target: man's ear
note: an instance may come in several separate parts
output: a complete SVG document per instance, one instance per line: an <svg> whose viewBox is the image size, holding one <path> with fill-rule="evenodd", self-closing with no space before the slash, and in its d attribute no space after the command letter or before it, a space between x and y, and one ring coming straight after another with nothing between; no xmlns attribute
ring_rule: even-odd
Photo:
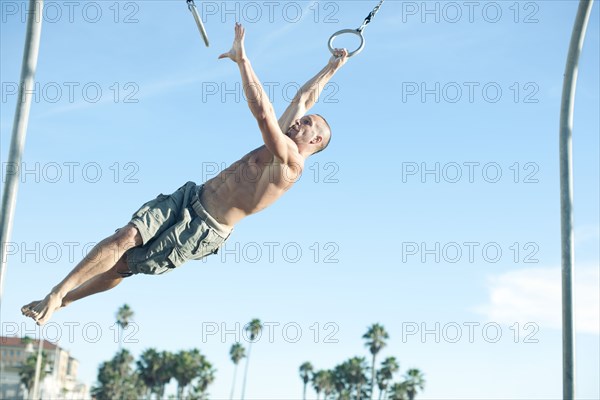
<svg viewBox="0 0 600 400"><path fill-rule="evenodd" d="M317 136L309 142L312 144L317 144L322 142L323 141L323 137L321 135L317 135Z"/></svg>

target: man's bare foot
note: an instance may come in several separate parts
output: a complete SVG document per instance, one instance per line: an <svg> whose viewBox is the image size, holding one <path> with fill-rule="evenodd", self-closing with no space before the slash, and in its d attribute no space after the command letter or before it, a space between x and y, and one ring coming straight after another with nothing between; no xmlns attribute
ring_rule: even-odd
<svg viewBox="0 0 600 400"><path fill-rule="evenodd" d="M43 301L35 301L28 304L22 307L21 310L24 315L33 319L39 325L43 325L51 318L52 314L62 306L62 299L56 294L52 293L45 297Z"/></svg>
<svg viewBox="0 0 600 400"><path fill-rule="evenodd" d="M21 308L21 311L23 315L29 317L34 318L33 309L36 306L41 302L39 301L34 301L26 305Z"/></svg>

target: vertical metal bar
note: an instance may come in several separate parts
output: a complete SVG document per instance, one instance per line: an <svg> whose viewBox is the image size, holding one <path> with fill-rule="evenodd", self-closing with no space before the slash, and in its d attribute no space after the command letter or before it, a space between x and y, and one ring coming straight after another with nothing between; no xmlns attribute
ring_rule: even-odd
<svg viewBox="0 0 600 400"><path fill-rule="evenodd" d="M575 94L578 70L578 62L585 36L587 25L594 0L580 0L571 38L566 64L562 95L560 115L559 150L560 164L560 185L561 219L562 314L563 350L563 400L573 400L575 396L574 326L573 313L574 242L573 223L572 142L573 115Z"/></svg>
<svg viewBox="0 0 600 400"><path fill-rule="evenodd" d="M13 221L19 182L21 161L24 148L34 86L34 79L38 57L42 23L43 0L30 0L29 4L27 26L18 97L13 125L12 135L6 171L4 190L2 198L0 218L0 308L2 299L7 257L7 245L11 237Z"/></svg>
<svg viewBox="0 0 600 400"><path fill-rule="evenodd" d="M36 360L36 365L34 379L34 383L31 396L30 397L31 400L36 400L40 399L39 392L40 381L41 371L42 356L43 344L44 340L42 336L40 330L40 335L37 355Z"/></svg>

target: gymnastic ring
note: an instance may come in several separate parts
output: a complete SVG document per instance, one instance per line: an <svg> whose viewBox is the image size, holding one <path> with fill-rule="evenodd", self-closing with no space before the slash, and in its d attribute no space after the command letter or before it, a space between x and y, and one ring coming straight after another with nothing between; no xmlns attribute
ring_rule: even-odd
<svg viewBox="0 0 600 400"><path fill-rule="evenodd" d="M329 50L333 55L334 51L333 42L337 36L348 33L354 34L360 37L361 41L360 45L357 49L353 51L348 53L348 57L351 57L359 53L363 50L365 44L365 40L362 32L356 29L343 29L333 34L330 38L328 44Z"/></svg>

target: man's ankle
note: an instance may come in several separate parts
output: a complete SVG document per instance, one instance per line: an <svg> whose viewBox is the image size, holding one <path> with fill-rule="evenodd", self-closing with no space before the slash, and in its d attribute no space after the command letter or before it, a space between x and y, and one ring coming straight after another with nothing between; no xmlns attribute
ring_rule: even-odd
<svg viewBox="0 0 600 400"><path fill-rule="evenodd" d="M51 296L56 297L57 297L62 300L66 296L66 292L62 289L58 287L55 287L51 290L50 294Z"/></svg>

